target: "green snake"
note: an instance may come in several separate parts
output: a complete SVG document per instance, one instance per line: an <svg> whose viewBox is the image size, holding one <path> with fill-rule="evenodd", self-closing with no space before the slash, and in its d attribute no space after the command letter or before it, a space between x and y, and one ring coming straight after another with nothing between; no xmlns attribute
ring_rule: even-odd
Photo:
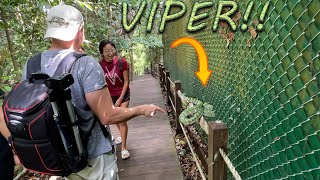
<svg viewBox="0 0 320 180"><path fill-rule="evenodd" d="M210 104L205 102L205 103L197 99L188 97L181 93L181 96L182 106L184 110L180 115L179 117L179 121L185 125L189 125L194 123L198 121L202 117L200 116L210 117L214 117L215 115L213 110L213 106ZM191 102L193 105L193 107L188 107L188 106Z"/></svg>

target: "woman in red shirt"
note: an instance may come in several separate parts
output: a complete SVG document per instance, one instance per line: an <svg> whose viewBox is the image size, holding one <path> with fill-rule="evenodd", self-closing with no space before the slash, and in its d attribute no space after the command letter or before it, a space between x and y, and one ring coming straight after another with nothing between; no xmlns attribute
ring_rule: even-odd
<svg viewBox="0 0 320 180"><path fill-rule="evenodd" d="M112 42L107 40L102 40L99 45L99 51L102 56L102 60L99 62L105 74L106 81L114 104L117 107L128 107L130 99L129 78L129 66L125 58L123 56L120 63L118 60L117 54L115 46ZM130 155L126 147L126 143L128 131L128 127L126 121L125 123L117 124L117 126L120 132L122 144L121 147L121 156L123 160L128 159Z"/></svg>

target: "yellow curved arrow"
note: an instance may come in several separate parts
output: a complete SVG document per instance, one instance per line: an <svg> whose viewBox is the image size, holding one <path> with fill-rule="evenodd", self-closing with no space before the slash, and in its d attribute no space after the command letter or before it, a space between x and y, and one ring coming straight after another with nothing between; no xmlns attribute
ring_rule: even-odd
<svg viewBox="0 0 320 180"><path fill-rule="evenodd" d="M209 70L208 65L208 58L206 52L204 48L200 42L192 38L188 37L184 37L182 38L176 39L171 45L171 46L169 47L174 48L184 43L192 45L194 49L195 49L198 56L198 71L196 72L195 73L198 78L201 82L203 86L207 86L206 85L212 73L212 70Z"/></svg>

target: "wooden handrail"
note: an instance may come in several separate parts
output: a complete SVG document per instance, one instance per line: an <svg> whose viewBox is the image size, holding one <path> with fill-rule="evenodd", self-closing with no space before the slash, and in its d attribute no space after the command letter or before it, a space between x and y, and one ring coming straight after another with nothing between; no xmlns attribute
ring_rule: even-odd
<svg viewBox="0 0 320 180"><path fill-rule="evenodd" d="M199 158L204 166L207 173L208 180L221 180L227 178L227 168L226 164L220 154L218 149L222 149L227 154L228 129L226 125L222 121L210 122L206 121L203 117L199 121L200 125L208 135L208 151L205 158L203 150L197 144L193 144L196 150L196 153ZM179 117L182 111L182 99L178 96L178 92L182 92L182 86L181 82L177 79L174 83L170 77L170 72L165 69L162 65L159 65L159 78L161 86L166 91L167 99L168 97L167 103L173 107L174 111L176 126L176 134L183 134L181 124L179 121ZM193 134L189 133L188 137L194 138ZM170 87L173 86L173 88Z"/></svg>
<svg viewBox="0 0 320 180"><path fill-rule="evenodd" d="M176 92L181 91L181 82L177 80L177 81L174 82L174 101L175 111L176 109L175 113L176 129L176 134L182 134L182 130L179 122L179 117L182 111L182 104L181 100Z"/></svg>

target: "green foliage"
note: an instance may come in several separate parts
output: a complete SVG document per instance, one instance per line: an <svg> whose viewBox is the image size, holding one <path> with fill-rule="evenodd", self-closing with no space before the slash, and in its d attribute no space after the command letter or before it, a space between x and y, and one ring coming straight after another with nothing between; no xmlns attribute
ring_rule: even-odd
<svg viewBox="0 0 320 180"><path fill-rule="evenodd" d="M134 47L135 50L133 54L134 64L135 70L134 68L134 73L138 75L143 74L146 67L148 67L148 62L146 48L144 45L140 44L139 44Z"/></svg>
<svg viewBox="0 0 320 180"><path fill-rule="evenodd" d="M103 1L97 0L93 1L73 0L40 0L36 1L32 0L2 0L0 6L0 36L4 38L0 38L0 72L1 78L0 80L1 88L7 90L13 84L20 80L22 68L29 57L46 49L50 46L49 40L43 39L46 27L45 16L50 7L57 5L62 1L66 4L75 6L83 13L85 20L85 35L87 42L83 45L87 53L99 59L100 55L98 51L98 45L101 40L108 39L116 43L118 51L128 51L132 49L134 54L140 55L140 51L136 51L136 46L147 48L152 47L162 47L161 37L155 33L145 34L147 20L149 11L145 11L143 16L135 30L128 34L124 32L121 22L122 18L122 2L126 2L130 5L128 8L128 21L133 19L140 4L137 0L113 0ZM144 67L137 62L137 68L144 68ZM149 59L138 56L136 62L141 59ZM148 3L149 10L152 3ZM13 44L10 50L9 43ZM145 61L140 64L146 64ZM154 26L159 23L155 22ZM155 18L156 20L161 18Z"/></svg>

